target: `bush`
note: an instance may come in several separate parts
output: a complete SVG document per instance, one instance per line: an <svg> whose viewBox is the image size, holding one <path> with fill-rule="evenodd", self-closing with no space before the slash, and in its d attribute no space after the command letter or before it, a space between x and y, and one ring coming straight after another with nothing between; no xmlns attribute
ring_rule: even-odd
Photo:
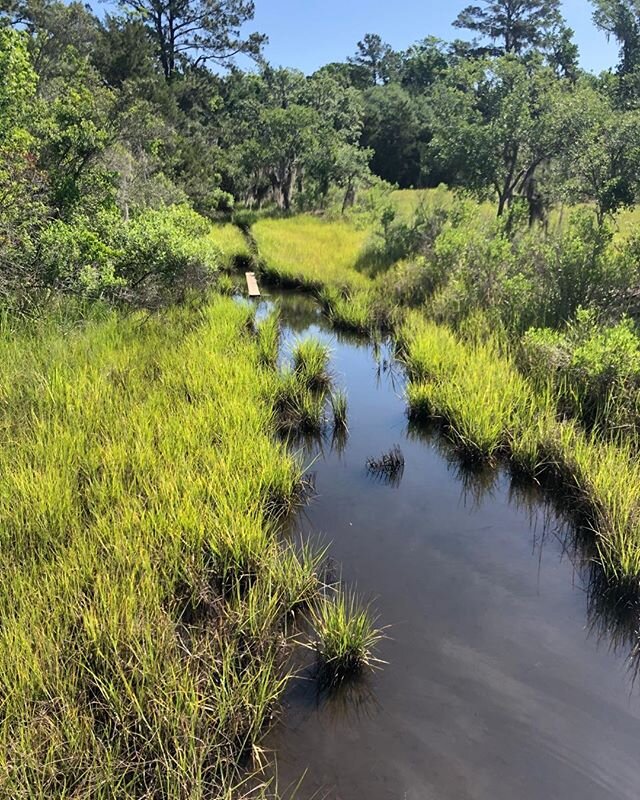
<svg viewBox="0 0 640 800"><path fill-rule="evenodd" d="M606 326L599 323L595 311L580 309L572 323L561 332L545 329L532 329L523 336L521 351L521 364L540 386L550 381L560 397L561 405L565 413L576 417L589 427L598 425L614 432L624 431L638 436L639 417L638 389L640 385L640 339L631 320L626 318L617 324Z"/></svg>
<svg viewBox="0 0 640 800"><path fill-rule="evenodd" d="M80 215L69 222L58 220L52 222L43 230L40 241L42 276L46 284L67 291L94 296L99 295L124 283L123 279L116 275L116 265L121 254L114 244L118 239L123 224L118 214L106 213L93 223Z"/></svg>
<svg viewBox="0 0 640 800"><path fill-rule="evenodd" d="M146 211L126 226L119 249L120 253L116 267L118 276L124 278L130 288L142 293L143 289L154 294L159 290L183 288L188 285L203 285L212 278L222 261L222 252L207 236L210 231L210 222L187 206L174 206L166 209Z"/></svg>

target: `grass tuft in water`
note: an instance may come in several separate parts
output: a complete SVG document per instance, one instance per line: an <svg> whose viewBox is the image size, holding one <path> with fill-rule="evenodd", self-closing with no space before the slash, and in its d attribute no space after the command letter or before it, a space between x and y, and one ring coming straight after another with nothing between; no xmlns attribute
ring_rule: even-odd
<svg viewBox="0 0 640 800"><path fill-rule="evenodd" d="M257 333L259 352L259 361L264 366L272 369L276 367L279 353L281 335L280 310L276 309L264 319L257 324Z"/></svg>
<svg viewBox="0 0 640 800"><path fill-rule="evenodd" d="M315 647L318 659L321 681L328 686L336 686L345 681L360 676L367 670L380 663L374 656L375 649L384 634L376 627L368 606L362 605L355 594L338 588L323 597L313 609L312 620L316 635Z"/></svg>
<svg viewBox="0 0 640 800"><path fill-rule="evenodd" d="M321 432L325 425L325 396L323 392L312 391L308 386L305 378L296 372L291 371L283 373L280 377L274 404L278 429L283 432L293 432L305 434L313 434Z"/></svg>
<svg viewBox="0 0 640 800"><path fill-rule="evenodd" d="M315 338L308 338L295 344L292 354L293 368L294 372L306 387L313 391L321 391L327 389L331 381L328 369L330 358L330 349Z"/></svg>
<svg viewBox="0 0 640 800"><path fill-rule="evenodd" d="M343 390L335 390L332 393L330 398L335 431L339 430L346 431L348 428L347 424L348 402L346 392Z"/></svg>

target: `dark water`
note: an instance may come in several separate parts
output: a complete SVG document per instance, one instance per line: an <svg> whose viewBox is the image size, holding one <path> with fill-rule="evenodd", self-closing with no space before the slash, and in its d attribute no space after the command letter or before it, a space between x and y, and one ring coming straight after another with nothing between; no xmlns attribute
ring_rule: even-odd
<svg viewBox="0 0 640 800"><path fill-rule="evenodd" d="M289 689L282 718L266 744L277 752L279 789L284 790L307 772L297 796L377 800L507 800L636 799L640 797L640 704L628 658L633 631L620 626L590 594L588 565L581 563L565 528L539 498L514 488L504 473L466 473L447 451L441 437L408 430L401 375L385 368L390 352L357 341L336 338L306 299L293 297L283 303L287 340L309 332L332 344L335 381L349 393L349 438L343 450L327 441L313 448L316 497L297 520L304 533L323 537L345 580L372 602L389 634L378 653L388 664L367 682L333 697L319 696L310 674L304 674ZM365 461L398 443L407 462L400 481L391 486L366 474Z"/></svg>

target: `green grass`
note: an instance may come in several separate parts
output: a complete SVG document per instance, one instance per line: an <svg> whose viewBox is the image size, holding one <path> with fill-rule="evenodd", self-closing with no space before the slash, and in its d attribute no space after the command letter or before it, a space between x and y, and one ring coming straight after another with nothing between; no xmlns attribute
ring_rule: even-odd
<svg viewBox="0 0 640 800"><path fill-rule="evenodd" d="M325 221L315 217L303 215L281 219L261 219L251 228L259 249L263 272L267 277L280 283L312 289L316 289L325 285L363 287L367 285L368 279L354 268L369 234L343 221Z"/></svg>
<svg viewBox="0 0 640 800"><path fill-rule="evenodd" d="M483 343L463 342L450 331L427 321L415 312L409 315L402 333L401 346L412 379L407 390L409 409L414 416L442 419L450 437L466 456L493 461L501 454L510 459L514 467L534 478L543 480L586 520L591 527L600 562L609 576L621 583L636 587L640 576L640 505L637 492L640 466L631 445L607 443L595 434L588 434L576 424L561 421L556 414L556 397L550 390L539 392L518 372L513 361L491 340Z"/></svg>
<svg viewBox="0 0 640 800"><path fill-rule="evenodd" d="M330 349L315 338L308 338L294 344L292 355L293 370L305 387L313 391L326 389L330 383L329 365L330 359Z"/></svg>
<svg viewBox="0 0 640 800"><path fill-rule="evenodd" d="M278 358L280 346L281 331L279 310L277 309L271 313L257 325L257 335L259 351L259 359L261 364L266 367L275 368Z"/></svg>
<svg viewBox="0 0 640 800"><path fill-rule="evenodd" d="M221 263L226 269L230 269L236 265L240 259L247 262L251 260L252 254L246 238L240 229L234 224L228 223L226 224L217 224L213 225L209 234L205 237L205 241L213 245L221 251Z"/></svg>
<svg viewBox="0 0 640 800"><path fill-rule="evenodd" d="M427 189L411 189L397 190L391 193L391 201L396 211L398 218L405 220L410 219L421 204L442 207L446 209L452 209L456 202L456 193L443 184L435 188ZM490 219L495 218L497 206L487 201L479 204L483 216L485 215Z"/></svg>
<svg viewBox="0 0 640 800"><path fill-rule="evenodd" d="M322 680L328 686L333 687L358 676L378 663L374 655L375 649L382 637L382 631L376 628L368 607L362 605L354 594L338 588L323 597L315 606L312 613L313 623L317 638L315 644Z"/></svg>
<svg viewBox="0 0 640 800"><path fill-rule="evenodd" d="M83 325L63 313L21 331L4 324L0 336L0 551L4 567L0 596L0 795L13 798L111 798L229 796L241 779L284 685L284 621L295 606L312 596L316 573L313 558L282 547L274 533L275 522L296 500L302 472L274 435L274 404L281 378L260 366L260 347L248 324L249 310L227 299L213 298L208 304L169 310L158 316L130 315L95 308Z"/></svg>
<svg viewBox="0 0 640 800"><path fill-rule="evenodd" d="M348 399L345 390L334 390L332 393L330 398L335 430L341 430L346 431L348 428L347 419L348 421Z"/></svg>

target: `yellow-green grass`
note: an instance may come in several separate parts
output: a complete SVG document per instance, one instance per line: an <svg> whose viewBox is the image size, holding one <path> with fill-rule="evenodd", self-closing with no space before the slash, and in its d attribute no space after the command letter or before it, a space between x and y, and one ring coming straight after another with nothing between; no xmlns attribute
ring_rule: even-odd
<svg viewBox="0 0 640 800"><path fill-rule="evenodd" d="M426 189L407 189L392 191L391 200L399 218L406 220L410 219L418 208L422 205L429 207L438 207L450 209L454 206L458 199L455 192L446 186L442 184L438 187ZM480 211L489 218L494 218L497 211L497 205L487 201L478 204Z"/></svg>
<svg viewBox="0 0 640 800"><path fill-rule="evenodd" d="M357 677L377 663L373 653L382 636L382 630L375 628L375 622L367 606L363 605L354 594L337 587L329 590L315 606L312 614L316 636L316 649L322 681L329 687L334 687L346 680Z"/></svg>
<svg viewBox="0 0 640 800"><path fill-rule="evenodd" d="M355 268L369 233L342 221L329 221L306 215L280 219L262 219L255 223L252 232L257 244L263 271L267 277L284 284L314 289L327 285L354 288L367 286L368 278Z"/></svg>
<svg viewBox="0 0 640 800"><path fill-rule="evenodd" d="M205 305L174 309L153 317L96 310L83 325L57 318L23 332L5 324L0 331L0 542L3 571L0 595L0 796L16 798L228 797L239 782L284 684L283 651L288 611L313 594L316 580L314 560L285 547L274 534L275 520L293 503L301 476L299 466L274 437L273 401L281 378L260 365L260 348L248 322L250 311L228 299L214 298Z"/></svg>
<svg viewBox="0 0 640 800"><path fill-rule="evenodd" d="M411 377L407 392L410 411L415 415L441 419L445 423L448 433L464 454L491 460L502 454L511 459L515 467L536 478L549 477L570 503L585 515L592 527L601 563L613 578L636 585L640 575L640 467L631 447L604 442L594 434L587 434L575 424L558 420L555 399L551 392L537 393L495 342L463 342L447 329L427 321L418 312L407 315L401 338L401 345Z"/></svg>
<svg viewBox="0 0 640 800"><path fill-rule="evenodd" d="M225 224L214 224L211 229L205 240L219 249L223 266L228 269L232 268L240 259L249 262L252 256L249 244L246 238L240 229L234 224L229 223Z"/></svg>

